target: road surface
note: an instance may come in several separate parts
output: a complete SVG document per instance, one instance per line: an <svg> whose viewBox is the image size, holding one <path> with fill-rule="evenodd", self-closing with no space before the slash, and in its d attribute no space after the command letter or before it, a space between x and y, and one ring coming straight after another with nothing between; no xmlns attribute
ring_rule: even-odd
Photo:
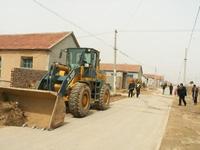
<svg viewBox="0 0 200 150"><path fill-rule="evenodd" d="M93 110L88 117L80 119L74 118L68 115L65 120L65 125L59 128L52 131L44 131L37 129L26 128L18 127L6 127L0 129L0 149L5 150L21 150L25 149L32 150L61 150L65 149L72 150L154 150L158 149L165 129L168 117L169 112L172 102L172 98L155 95L148 96L143 94L139 99L133 98L132 99L128 98L115 102L111 104L111 108L105 111L97 111Z"/></svg>

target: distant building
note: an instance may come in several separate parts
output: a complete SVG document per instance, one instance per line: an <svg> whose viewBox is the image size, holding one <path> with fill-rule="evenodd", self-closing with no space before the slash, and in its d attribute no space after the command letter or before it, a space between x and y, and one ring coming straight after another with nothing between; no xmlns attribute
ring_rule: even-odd
<svg viewBox="0 0 200 150"><path fill-rule="evenodd" d="M66 58L64 55L61 59L59 58L60 52L63 48L64 49L71 47L79 47L79 45L73 33L74 32L61 32L57 33L44 33L26 34L4 35L0 35L0 85L3 86L9 86L9 82L11 81L11 71L15 68L22 68L42 70L48 70L49 66L54 62L56 61L65 64L66 60Z"/></svg>
<svg viewBox="0 0 200 150"><path fill-rule="evenodd" d="M146 87L148 83L148 77L143 74L142 79L143 86L145 86Z"/></svg>
<svg viewBox="0 0 200 150"><path fill-rule="evenodd" d="M144 75L147 79L147 86L152 87L160 87L161 85L164 81L164 76L160 75L150 74L144 74Z"/></svg>
<svg viewBox="0 0 200 150"><path fill-rule="evenodd" d="M142 71L142 66L140 65L123 64L122 64L117 64L116 67L117 75L116 88L119 89L127 89L129 82L133 79L137 79L142 80L143 70ZM106 64L102 63L100 66L100 69L104 71L106 74L107 78L107 82L113 87L113 64Z"/></svg>

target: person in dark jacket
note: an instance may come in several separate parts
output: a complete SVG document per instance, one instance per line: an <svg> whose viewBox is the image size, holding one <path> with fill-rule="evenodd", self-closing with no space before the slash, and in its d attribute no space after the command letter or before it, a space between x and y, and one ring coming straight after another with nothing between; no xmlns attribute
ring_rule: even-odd
<svg viewBox="0 0 200 150"><path fill-rule="evenodd" d="M166 86L167 88L167 83L164 83L161 85L163 90L163 94L164 96L165 90Z"/></svg>
<svg viewBox="0 0 200 150"><path fill-rule="evenodd" d="M197 104L197 100L199 89L195 86L197 85L193 85L192 91L192 95L195 106Z"/></svg>
<svg viewBox="0 0 200 150"><path fill-rule="evenodd" d="M140 94L141 85L138 83L136 85L136 97L138 98Z"/></svg>
<svg viewBox="0 0 200 150"><path fill-rule="evenodd" d="M179 96L178 94L178 90L180 86L181 85L177 85L177 86L174 92L174 95Z"/></svg>
<svg viewBox="0 0 200 150"><path fill-rule="evenodd" d="M187 105L185 104L187 104L185 100L185 96L187 96L187 91L185 85L184 87L182 83L181 83L179 88L177 89L177 93L179 97L179 105L181 105L182 100L185 106Z"/></svg>
<svg viewBox="0 0 200 150"><path fill-rule="evenodd" d="M170 95L172 95L173 89L173 87L172 82L169 86Z"/></svg>
<svg viewBox="0 0 200 150"><path fill-rule="evenodd" d="M133 81L129 84L128 91L129 89L128 96L129 97L133 97L133 92L135 88L135 82Z"/></svg>

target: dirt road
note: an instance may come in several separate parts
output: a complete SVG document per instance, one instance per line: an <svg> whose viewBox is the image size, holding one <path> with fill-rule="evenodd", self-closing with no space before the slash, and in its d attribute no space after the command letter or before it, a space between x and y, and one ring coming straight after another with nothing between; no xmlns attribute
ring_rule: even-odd
<svg viewBox="0 0 200 150"><path fill-rule="evenodd" d="M170 115L165 134L164 138L163 138L160 150L199 150L200 148L200 115L199 117L200 111L200 106L199 102L198 105L194 105L193 102L190 97L185 98L187 102L187 106L178 106L178 98L174 98L173 105L171 110Z"/></svg>
<svg viewBox="0 0 200 150"><path fill-rule="evenodd" d="M52 131L42 131L38 129L25 128L13 127L5 127L0 129L0 144L2 150L20 150L24 149L35 150L61 150L65 149L72 150L93 150L91 149L100 150L154 150L158 149L163 135L168 117L169 112L169 108L172 102L171 99L160 96L150 96L145 95L136 100L136 98L132 99L127 98L123 100L117 101L111 104L111 108L106 111L100 111L98 112L93 110L89 116L85 118L80 119L74 118L68 115L66 118L66 122L64 126Z"/></svg>

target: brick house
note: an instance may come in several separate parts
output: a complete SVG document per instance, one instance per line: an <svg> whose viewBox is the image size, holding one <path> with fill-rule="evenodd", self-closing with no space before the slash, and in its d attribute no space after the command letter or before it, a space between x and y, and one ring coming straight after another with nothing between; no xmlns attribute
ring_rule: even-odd
<svg viewBox="0 0 200 150"><path fill-rule="evenodd" d="M66 58L64 55L61 59L59 58L60 50L71 47L79 47L79 45L73 33L74 32L60 32L56 33L42 33L26 34L4 35L0 35L0 85L3 86L9 86L11 79L11 71L15 68L21 68L41 70L48 70L49 66L54 62L56 61L61 63L65 63L66 62Z"/></svg>
<svg viewBox="0 0 200 150"><path fill-rule="evenodd" d="M133 79L137 79L142 80L143 72L142 66L140 65L124 64L117 64L116 67L117 74L116 87L118 89L126 89L128 86L130 80ZM107 77L107 81L111 86L112 88L113 84L113 64L106 64L102 63L99 68L105 72Z"/></svg>

